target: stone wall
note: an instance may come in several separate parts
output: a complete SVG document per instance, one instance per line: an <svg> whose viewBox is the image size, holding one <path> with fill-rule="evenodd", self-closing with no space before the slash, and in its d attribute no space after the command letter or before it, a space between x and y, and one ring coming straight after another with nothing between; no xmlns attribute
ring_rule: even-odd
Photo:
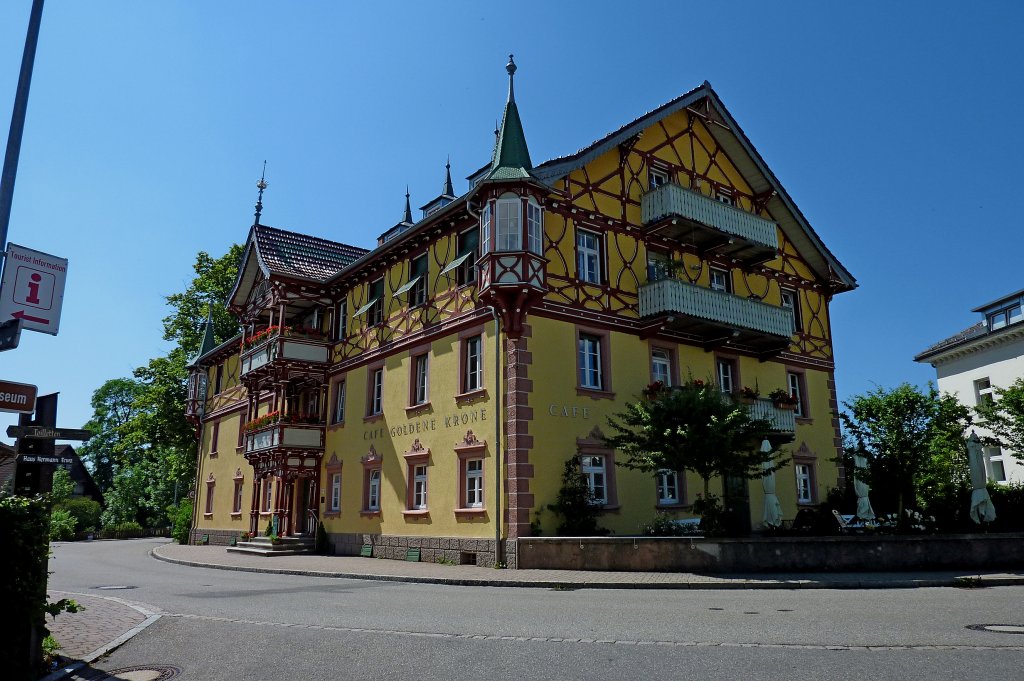
<svg viewBox="0 0 1024 681"><path fill-rule="evenodd" d="M336 555L357 556L365 544L371 544L374 558L405 560L407 549L420 548L420 562L450 562L456 564L469 564L493 568L495 561L493 540L450 537L423 537L349 533L329 533L328 538L332 553Z"/></svg>
<svg viewBox="0 0 1024 681"><path fill-rule="evenodd" d="M590 570L692 572L704 573L877 571L1024 568L1024 533L979 535L879 536L765 538L734 539L622 537L555 538L545 537L519 539L517 567L521 568Z"/></svg>
<svg viewBox="0 0 1024 681"><path fill-rule="evenodd" d="M240 530L193 529L190 534L190 544L199 544L204 535L209 535L209 545L215 545L228 546L232 537L237 538L240 533Z"/></svg>

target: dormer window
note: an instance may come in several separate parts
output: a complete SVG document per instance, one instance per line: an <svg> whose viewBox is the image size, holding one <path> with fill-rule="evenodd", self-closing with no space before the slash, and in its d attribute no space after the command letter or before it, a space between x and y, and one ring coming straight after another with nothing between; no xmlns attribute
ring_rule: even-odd
<svg viewBox="0 0 1024 681"><path fill-rule="evenodd" d="M1020 304L1017 304L990 314L988 316L989 331L994 331L1002 328L1008 325L1022 321L1022 309Z"/></svg>
<svg viewBox="0 0 1024 681"><path fill-rule="evenodd" d="M488 202L481 213L481 232L482 252L501 251L499 252L518 251L528 250L539 255L543 254L543 209L533 196L525 199L510 192ZM523 215L524 204L526 209L525 234Z"/></svg>

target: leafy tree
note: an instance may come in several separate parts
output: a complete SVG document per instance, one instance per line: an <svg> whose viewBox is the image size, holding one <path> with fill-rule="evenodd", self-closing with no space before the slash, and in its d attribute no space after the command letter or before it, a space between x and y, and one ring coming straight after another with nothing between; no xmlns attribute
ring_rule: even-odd
<svg viewBox="0 0 1024 681"><path fill-rule="evenodd" d="M925 392L915 386L905 383L891 390L879 388L843 403L847 410L840 415L846 432L853 440L856 451L868 460L868 472L857 472L868 479L873 488L890 487L896 500L897 513L902 526L906 520L904 510L908 501L915 501L920 491L923 501L946 494L948 485L962 483L968 478L964 435L971 422L969 409L960 405L952 395L941 395L931 384Z"/></svg>
<svg viewBox="0 0 1024 681"><path fill-rule="evenodd" d="M108 381L94 394L94 416L87 426L98 435L85 449L89 461L103 482L107 506L102 516L104 525L135 521L145 526L162 525L168 521L167 507L191 488L195 472L196 449L195 430L184 416L187 391L187 365L201 348L203 323L209 314L213 317L215 341L222 342L237 334L238 324L223 305L234 283L243 247L234 244L225 255L215 258L204 252L198 253L193 268L196 275L185 290L166 297L172 312L163 319L163 338L176 344L167 355L154 358L134 371L133 378Z"/></svg>
<svg viewBox="0 0 1024 681"><path fill-rule="evenodd" d="M1015 457L1024 462L1024 378L1019 378L1006 388L995 387L996 400L984 401L975 408L979 418L979 425L991 431L995 436L994 441L1012 451Z"/></svg>
<svg viewBox="0 0 1024 681"><path fill-rule="evenodd" d="M562 483L554 504L550 504L548 508L563 518L557 529L557 534L561 536L592 536L608 534L608 530L600 528L597 523L599 508L589 486L586 476L581 472L579 457L575 456L566 461L562 476Z"/></svg>
<svg viewBox="0 0 1024 681"><path fill-rule="evenodd" d="M657 382L648 388L639 401L627 403L625 412L609 418L609 424L616 434L605 438L606 444L623 452L628 458L618 464L627 468L653 473L663 469L692 471L702 478L703 484L703 498L709 498L711 478L729 475L749 479L761 477L765 471L763 464L770 463L769 470L777 470L782 464L777 450L761 453L760 446L772 427L769 421L751 418L745 406L735 404L709 382L692 380L683 385L669 389Z"/></svg>
<svg viewBox="0 0 1024 681"><path fill-rule="evenodd" d="M49 494L49 501L55 505L59 504L69 499L74 492L75 484L66 468L59 466L54 471L52 478L51 490Z"/></svg>
<svg viewBox="0 0 1024 681"><path fill-rule="evenodd" d="M79 456L89 465L93 478L102 492L106 492L112 485L117 464L131 463L137 457L137 453L127 441L128 432L126 427L136 417L139 407L136 403L142 393L143 385L139 380L124 378L109 379L93 393L91 404L94 414L84 427L94 434L79 450Z"/></svg>

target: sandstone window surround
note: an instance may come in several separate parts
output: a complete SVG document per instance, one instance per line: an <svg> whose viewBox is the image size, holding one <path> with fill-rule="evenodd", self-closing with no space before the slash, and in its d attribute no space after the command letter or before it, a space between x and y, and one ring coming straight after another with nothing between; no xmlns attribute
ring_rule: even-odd
<svg viewBox="0 0 1024 681"><path fill-rule="evenodd" d="M484 464L486 456L486 441L479 440L470 429L461 441L454 446L454 450L458 459L458 485L459 493L458 506L454 511L457 518L468 518L487 515L484 500L485 481Z"/></svg>

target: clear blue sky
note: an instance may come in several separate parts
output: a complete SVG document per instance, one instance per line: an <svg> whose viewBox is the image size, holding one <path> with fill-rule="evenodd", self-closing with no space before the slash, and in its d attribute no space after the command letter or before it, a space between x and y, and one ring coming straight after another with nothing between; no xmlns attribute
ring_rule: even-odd
<svg viewBox="0 0 1024 681"><path fill-rule="evenodd" d="M440 193L445 157L450 154L456 183L489 160L494 125L505 99L507 53L517 55L517 98L534 162L571 152L708 79L829 247L861 282L859 290L838 296L832 307L840 398L903 381L925 384L935 372L911 361L916 351L976 321L970 308L1023 286L1020 267L1024 228L1020 204L1024 131L1022 2L950 2L772 3L618 2L538 3L142 2L48 0L44 14L10 230L12 242L70 258L69 276L60 336L24 332L19 350L0 354L0 378L38 384L41 392L60 391L60 426L79 427L90 417L90 392L168 349L160 337L165 295L184 288L197 250L219 254L247 237L262 160L268 160L264 223L364 246L399 219L406 182L416 207ZM0 4L0 133L6 138L31 0L6 0ZM0 414L2 428L17 418Z"/></svg>

